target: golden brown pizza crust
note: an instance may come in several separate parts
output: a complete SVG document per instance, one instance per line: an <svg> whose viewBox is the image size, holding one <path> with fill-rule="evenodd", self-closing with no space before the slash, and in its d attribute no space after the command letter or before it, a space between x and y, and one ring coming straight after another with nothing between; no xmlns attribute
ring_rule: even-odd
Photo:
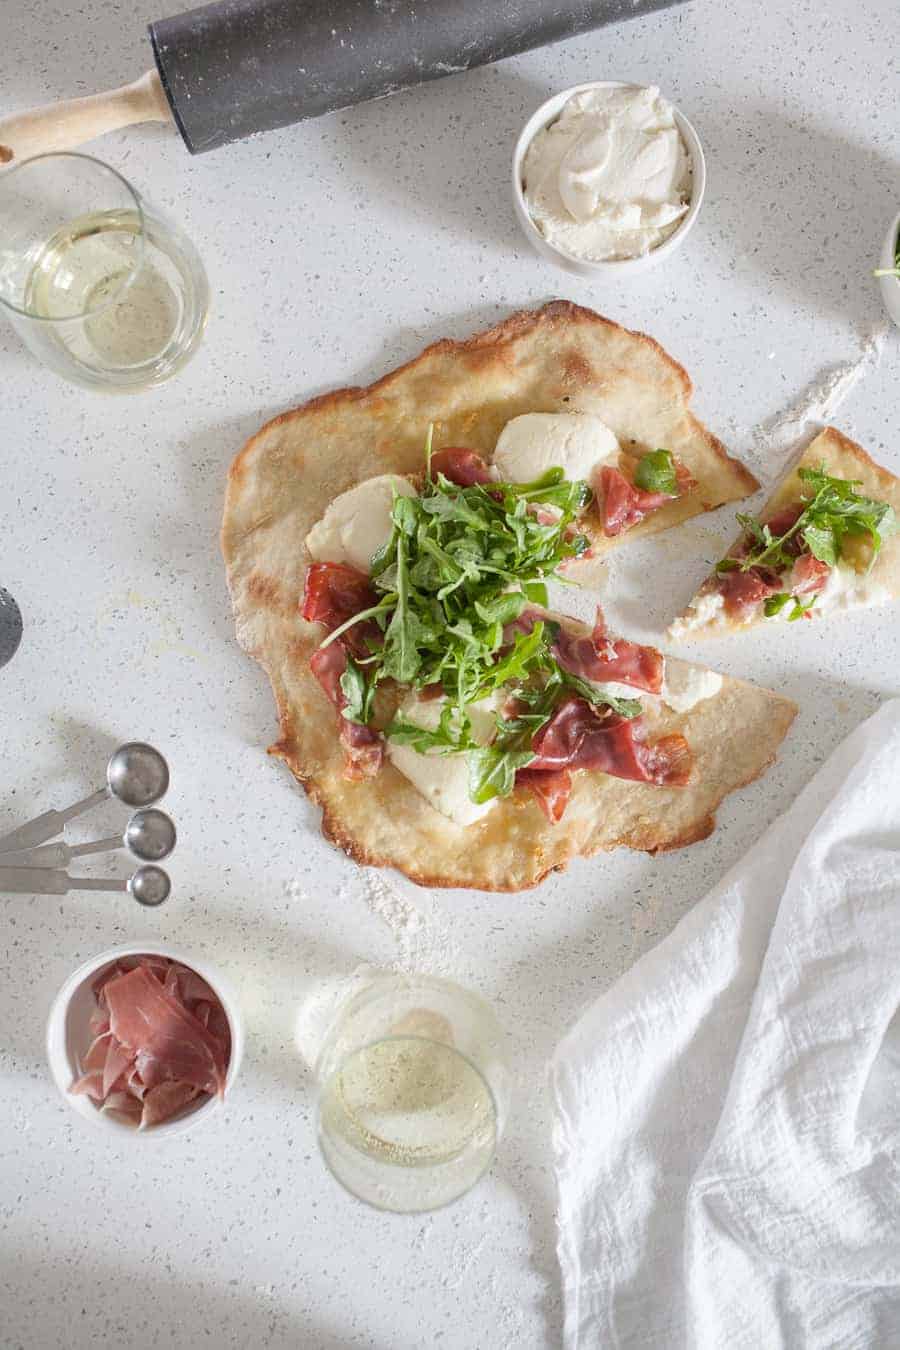
<svg viewBox="0 0 900 1350"><path fill-rule="evenodd" d="M816 436L801 453L792 467L757 514L763 522L800 499L803 486L798 469L823 466L833 475L859 481L861 494L889 502L900 517L900 478L875 462L865 449L835 428L829 426ZM670 625L669 634L675 640L694 640L752 628L767 622L761 608L742 619L719 612L711 620L695 628L691 621L704 597L718 592L714 573L704 583L681 615ZM871 581L883 588L888 598L900 598L900 533L886 538L870 574ZM810 611L811 619L819 621L829 616L813 607ZM723 556L729 555L743 536L739 535Z"/></svg>
<svg viewBox="0 0 900 1350"><path fill-rule="evenodd" d="M650 740L679 730L687 737L695 756L695 782L684 788L662 788L584 771L575 774L572 796L562 822L551 826L535 801L526 795L502 802L477 823L463 829L436 812L388 761L376 779L355 784L343 778L343 756L335 736L334 713L306 669L294 668L289 676L289 708L282 693L277 695L283 733L270 752L285 761L323 813L322 833L362 865L395 867L420 885L508 892L535 887L549 872L564 870L574 857L588 856L623 845L651 853L670 851L706 838L714 829L716 808L728 793L754 780L772 763L797 711L790 699L725 676L720 693L681 715L663 707L647 712ZM669 657L670 668L688 664Z"/></svg>
<svg viewBox="0 0 900 1350"><path fill-rule="evenodd" d="M551 826L532 798L506 801L465 830L438 814L389 762L374 781L347 782L332 709L308 667L323 630L302 620L298 609L308 558L302 541L337 494L375 474L418 472L428 423L435 423L435 446L466 445L491 456L499 432L510 418L524 412L582 410L601 415L625 443L631 439L641 448L670 447L702 485L698 493L661 510L632 533L645 532L751 491L756 482L688 412L689 377L656 343L564 301L536 310L515 314L498 326L463 342L441 341L371 386L335 391L270 421L249 441L231 466L221 535L239 642L265 667L275 694L282 733L271 752L284 760L322 811L324 834L361 863L395 866L420 884L512 891L532 886L574 858L625 844L654 853L704 838L713 827L715 809L725 794L753 779L770 763L796 711L790 701L738 681L726 680L720 693L682 717L666 711L652 735L684 729L697 757L697 784L668 790L581 771L562 823Z"/></svg>

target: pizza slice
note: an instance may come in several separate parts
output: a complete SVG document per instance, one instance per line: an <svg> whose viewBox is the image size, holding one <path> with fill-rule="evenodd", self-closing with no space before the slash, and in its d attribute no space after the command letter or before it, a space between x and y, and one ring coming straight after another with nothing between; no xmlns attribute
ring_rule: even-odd
<svg viewBox="0 0 900 1350"><path fill-rule="evenodd" d="M738 515L743 531L685 610L670 626L670 636L677 640L705 637L766 623L816 619L857 608L884 604L900 596L900 534L896 523L900 505L900 481L838 430L828 427L810 443L758 516Z"/></svg>
<svg viewBox="0 0 900 1350"><path fill-rule="evenodd" d="M590 547L580 525L592 493L587 483L554 465L525 482L503 477L470 447L427 445L415 465L396 455L385 458L391 471L365 478L335 497L327 492L328 462L306 458L304 483L322 513L311 521L273 491L288 454L304 453L305 441L288 448L280 430L248 446L232 475L252 509L227 515L226 553L241 639L266 666L278 701L282 734L272 752L284 759L323 811L324 833L362 863L395 866L422 884L520 890L573 859L622 844L654 852L694 842L713 830L715 809L725 794L755 777L772 761L796 711L788 700L609 634L599 613L593 630L547 610L546 583Z"/></svg>

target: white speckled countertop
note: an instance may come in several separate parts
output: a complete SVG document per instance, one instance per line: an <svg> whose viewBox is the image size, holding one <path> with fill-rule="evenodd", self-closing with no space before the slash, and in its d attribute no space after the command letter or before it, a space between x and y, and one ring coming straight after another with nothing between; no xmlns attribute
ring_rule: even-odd
<svg viewBox="0 0 900 1350"><path fill-rule="evenodd" d="M581 1008L662 935L755 839L843 735L900 685L897 613L879 612L703 648L712 664L787 691L802 709L776 768L723 805L713 839L658 861L625 852L585 863L520 897L454 893L418 899L437 935L452 932L457 974L490 997L514 1035L519 1103L491 1177L462 1202L430 1217L400 1218L369 1212L336 1188L319 1160L311 1126L310 1083L294 1044L298 1009L309 991L367 961L392 961L416 946L412 927L393 934L358 869L319 839L315 816L285 770L263 754L276 726L264 677L236 648L216 539L226 465L261 420L320 390L373 378L441 335L462 336L518 308L561 294L656 336L693 374L698 414L765 475L776 465L754 430L792 404L829 368L854 358L883 315L870 271L897 203L896 0L857 0L851 26L840 0L773 0L764 19L740 0L695 4L196 159L158 126L112 135L93 148L182 221L206 259L214 297L207 342L193 364L160 392L108 398L61 384L0 328L0 578L25 612L23 646L0 676L0 828L94 788L115 742L143 736L169 752L181 843L171 865L177 893L158 913L93 894L0 900L0 1346L27 1350L176 1347L504 1350L558 1346L561 1330L545 1058ZM112 943L144 937L201 949L228 971L242 991L249 1033L245 1067L228 1111L202 1132L160 1147L109 1147L57 1099L43 1060L43 1024L53 992L78 963ZM525 116L554 90L595 77L660 82L697 125L708 154L708 198L693 236L668 266L618 290L573 280L525 251L506 188L511 147ZM0 89L9 109L130 79L150 64L139 3L35 1L0 22ZM633 632L658 635L730 533L727 509L622 559L614 615ZM845 402L836 422L896 471L898 334L891 329L881 360ZM122 818L110 810L94 814L75 839ZM639 588L648 564L656 570L651 594Z"/></svg>

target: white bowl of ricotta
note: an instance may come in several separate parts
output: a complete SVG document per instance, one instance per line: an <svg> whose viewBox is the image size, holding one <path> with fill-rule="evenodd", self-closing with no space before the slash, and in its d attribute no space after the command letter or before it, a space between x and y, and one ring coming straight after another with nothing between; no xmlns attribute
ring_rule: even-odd
<svg viewBox="0 0 900 1350"><path fill-rule="evenodd" d="M542 104L527 122L518 139L513 157L512 187L515 212L526 237L539 255L580 276L622 277L640 273L668 258L684 241L697 219L704 195L706 174L703 150L694 127L682 113L659 94L658 88L612 81L598 81L565 89Z"/></svg>

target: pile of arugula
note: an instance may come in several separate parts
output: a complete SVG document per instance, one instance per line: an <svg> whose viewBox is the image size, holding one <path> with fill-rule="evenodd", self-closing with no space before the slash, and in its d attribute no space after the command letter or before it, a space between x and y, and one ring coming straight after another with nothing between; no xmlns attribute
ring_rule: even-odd
<svg viewBox="0 0 900 1350"><path fill-rule="evenodd" d="M827 474L822 464L818 469L802 468L797 472L805 487L801 492L802 512L794 523L780 535L774 536L768 526L745 514L738 514L737 519L749 536L753 545L741 559L726 557L717 564L716 572L745 571L761 565L781 573L793 566L797 553L786 551L786 544L797 536L802 540L803 549L830 567L835 567L842 557L844 541L851 536L868 536L871 551L870 570L880 550L883 538L897 529L895 514L889 503L866 497L854 491L861 480L849 480ZM772 617L793 601L789 622L798 619L813 606L815 594L805 602L786 592L780 592L767 598L764 605L765 616Z"/></svg>
<svg viewBox="0 0 900 1350"><path fill-rule="evenodd" d="M371 576L379 601L330 633L323 647L362 620L375 620L384 640L369 643L370 656L349 659L340 683L347 701L342 715L358 723L371 722L376 687L387 678L416 690L440 684L446 698L437 729L424 729L397 715L384 733L423 752L468 753L470 798L478 803L512 792L516 771L533 760L532 740L567 688L628 718L642 711L638 699L620 699L562 669L551 651L558 627L550 620L535 622L528 632L515 632L512 643L503 634L529 604L547 606L547 578L560 579L559 565L584 553L589 541L573 529L575 519L591 500L591 490L584 481L568 481L559 467L528 483L499 482L462 488L431 470L431 436L429 432L424 487L419 497L394 497L391 538L372 561ZM466 708L507 686L514 687L521 712L511 718L496 717L497 734L489 746L477 744Z"/></svg>

